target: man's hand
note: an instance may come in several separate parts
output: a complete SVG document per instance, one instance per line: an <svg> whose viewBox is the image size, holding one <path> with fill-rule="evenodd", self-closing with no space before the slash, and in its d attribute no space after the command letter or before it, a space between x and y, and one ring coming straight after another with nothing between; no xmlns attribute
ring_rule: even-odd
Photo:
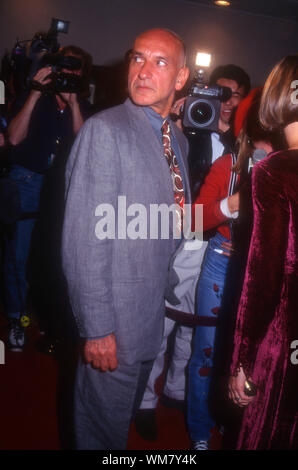
<svg viewBox="0 0 298 470"><path fill-rule="evenodd" d="M51 82L51 78L46 78L51 74L52 68L50 67L44 67L39 70L33 78L33 81L37 82L41 85L43 86ZM32 89L31 94L40 97L41 93L41 91L36 90Z"/></svg>
<svg viewBox="0 0 298 470"><path fill-rule="evenodd" d="M115 335L111 334L103 338L91 340L87 340L85 344L83 353L86 363L90 363L94 368L99 369L104 372L108 370L114 370L118 367L117 354L116 356L117 351Z"/></svg>
<svg viewBox="0 0 298 470"><path fill-rule="evenodd" d="M17 145L21 143L27 136L30 122L33 110L41 95L41 91L32 89L24 105L20 111L12 120L9 125L8 130L8 134L9 142L13 145ZM52 79L47 78L51 72L51 67L44 67L37 72L34 77L33 80L37 82L41 85L45 85L49 83Z"/></svg>
<svg viewBox="0 0 298 470"><path fill-rule="evenodd" d="M171 109L171 113L176 115L180 117L179 118L176 122L176 124L182 131L182 121L180 116L183 109L186 98L187 97L183 97L175 102Z"/></svg>
<svg viewBox="0 0 298 470"><path fill-rule="evenodd" d="M228 197L228 208L230 212L231 213L235 213L233 212L239 211L239 199L240 201L239 194L239 190L237 193L233 194L233 195Z"/></svg>
<svg viewBox="0 0 298 470"><path fill-rule="evenodd" d="M0 133L0 147L4 146L5 145L5 141L3 133Z"/></svg>
<svg viewBox="0 0 298 470"><path fill-rule="evenodd" d="M223 252L222 254L228 257L230 257L232 254L234 250L232 244L232 242L222 242L221 246L223 250Z"/></svg>
<svg viewBox="0 0 298 470"><path fill-rule="evenodd" d="M77 95L76 93L64 92L66 93L60 93L60 95L63 99L70 107L74 106L78 104Z"/></svg>
<svg viewBox="0 0 298 470"><path fill-rule="evenodd" d="M241 366L236 377L232 376L230 377L229 382L229 398L234 401L235 404L241 407L244 407L251 403L254 398L253 396L251 397L245 394L244 389L246 377L242 368Z"/></svg>

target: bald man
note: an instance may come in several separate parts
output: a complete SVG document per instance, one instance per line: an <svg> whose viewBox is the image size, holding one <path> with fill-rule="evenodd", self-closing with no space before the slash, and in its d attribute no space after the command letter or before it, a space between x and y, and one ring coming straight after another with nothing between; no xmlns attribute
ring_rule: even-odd
<svg viewBox="0 0 298 470"><path fill-rule="evenodd" d="M162 131L163 122L167 119L170 143L175 155L180 173L184 202L190 202L187 162L187 141L178 128L168 118L176 90L182 89L189 75L185 62L185 49L182 41L175 33L161 28L143 32L135 41L131 55L128 76L129 97L124 104L98 114L86 122L76 140L69 159L66 174L66 204L62 248L63 264L73 312L77 322L83 345L81 358L78 365L75 388L75 425L76 447L80 449L125 449L130 423L140 403L154 360L160 349L163 334L165 294L171 299L170 279L172 274L170 265L180 240L174 239L174 227L169 217L169 236L151 237L147 217L153 205L173 205L176 199L172 170L164 154ZM131 219L121 212L124 196L127 209L142 207L146 214L140 222L144 230L132 236L127 225ZM108 219L106 229L115 233L101 233L103 208L113 220Z"/></svg>

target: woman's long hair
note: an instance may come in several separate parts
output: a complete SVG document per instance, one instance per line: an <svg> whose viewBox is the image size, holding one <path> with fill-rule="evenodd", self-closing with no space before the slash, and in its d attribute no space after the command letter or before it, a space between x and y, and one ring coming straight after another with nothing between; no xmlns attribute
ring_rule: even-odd
<svg viewBox="0 0 298 470"><path fill-rule="evenodd" d="M263 141L271 144L273 150L277 150L283 148L283 139L279 132L271 132L264 129L260 122L259 115L262 93L262 88L258 88L253 90L247 98L251 100L249 107L246 110L246 116L244 117L242 127L238 135L236 142L236 147L237 159L236 163L233 167L232 170L238 173L244 168L248 159L252 156L254 149L254 142ZM241 104L244 108L247 103L240 104L236 113L236 120L237 118L237 113L243 117L243 112L241 115Z"/></svg>

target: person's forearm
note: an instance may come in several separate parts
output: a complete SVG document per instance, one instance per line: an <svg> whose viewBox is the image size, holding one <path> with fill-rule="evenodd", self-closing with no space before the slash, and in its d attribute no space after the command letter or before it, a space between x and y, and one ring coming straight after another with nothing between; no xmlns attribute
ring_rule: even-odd
<svg viewBox="0 0 298 470"><path fill-rule="evenodd" d="M239 190L238 192L232 195L227 198L227 204L229 212L232 214L239 211Z"/></svg>
<svg viewBox="0 0 298 470"><path fill-rule="evenodd" d="M76 135L77 134L82 126L84 122L80 109L78 102L75 102L71 104L70 105L72 113L73 126L73 130Z"/></svg>
<svg viewBox="0 0 298 470"><path fill-rule="evenodd" d="M213 229L217 227L228 220L225 214L221 211L220 206L220 201L216 200L212 201L201 198L196 200L195 204L203 204L203 231L207 231ZM192 209L193 221L195 214L195 206L193 203Z"/></svg>
<svg viewBox="0 0 298 470"><path fill-rule="evenodd" d="M3 134L1 132L0 135L0 147L4 146L5 144L5 139Z"/></svg>
<svg viewBox="0 0 298 470"><path fill-rule="evenodd" d="M8 130L8 134L9 142L13 145L17 145L25 139L27 135L32 112L40 96L39 92L32 91L29 96L20 112L16 115L9 125Z"/></svg>

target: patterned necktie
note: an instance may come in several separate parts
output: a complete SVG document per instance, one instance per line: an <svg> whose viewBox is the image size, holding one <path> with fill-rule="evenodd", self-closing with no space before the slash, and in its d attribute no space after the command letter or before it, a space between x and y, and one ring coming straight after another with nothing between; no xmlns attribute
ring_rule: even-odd
<svg viewBox="0 0 298 470"><path fill-rule="evenodd" d="M184 193L183 182L177 159L171 145L170 132L170 126L168 121L164 120L161 130L162 130L162 139L164 150L164 154L166 158L169 165L172 179L173 182L174 198L175 203L180 206L180 209L176 211L178 216L178 227L180 231L182 228L182 220L184 205Z"/></svg>

